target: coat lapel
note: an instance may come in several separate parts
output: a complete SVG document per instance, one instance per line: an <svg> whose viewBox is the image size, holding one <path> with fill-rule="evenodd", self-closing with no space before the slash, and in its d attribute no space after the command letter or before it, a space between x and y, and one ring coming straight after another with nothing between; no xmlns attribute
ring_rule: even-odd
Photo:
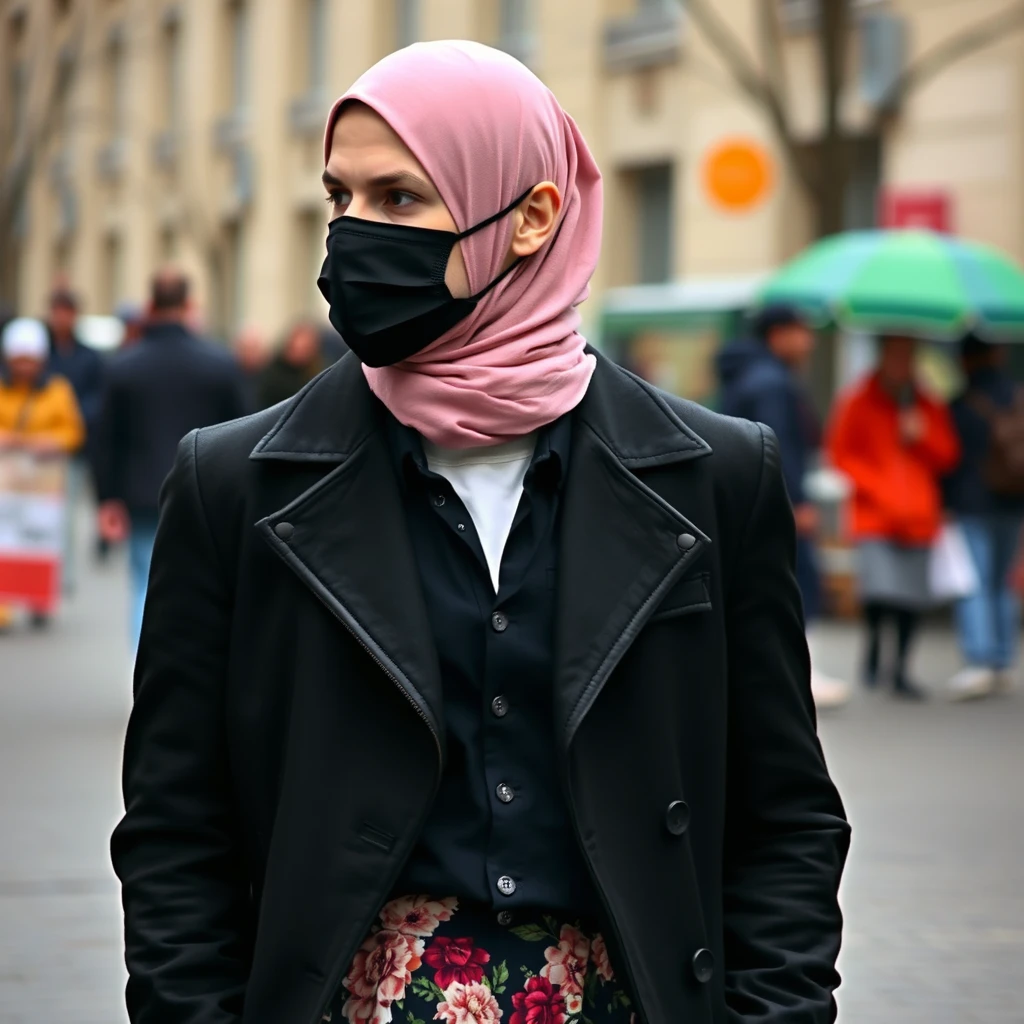
<svg viewBox="0 0 1024 1024"><path fill-rule="evenodd" d="M702 529L643 482L643 472L707 456L712 449L678 417L654 389L600 357L587 395L576 412L572 453L563 498L554 698L557 726L567 747L600 690L657 605L711 541ZM284 411L280 420L254 450L251 459L330 466L330 472L288 504L256 525L269 545L360 642L391 680L406 693L443 747L442 690L439 667L397 483L384 439L382 408L370 392L356 360L351 355L314 380Z"/></svg>
<svg viewBox="0 0 1024 1024"><path fill-rule="evenodd" d="M650 386L601 358L584 401L577 410L571 462L563 500L556 652L555 695L556 726L566 747L616 665L666 593L711 542L702 529L647 486L637 473L710 455L711 447L688 428Z"/></svg>
<svg viewBox="0 0 1024 1024"><path fill-rule="evenodd" d="M403 690L435 735L440 753L443 749L442 691L439 666L392 461L385 442L382 410L368 388L355 358L350 355L314 380L286 409L278 423L253 451L251 459L292 463L333 465L327 475L256 526L270 546L353 635L396 686Z"/></svg>

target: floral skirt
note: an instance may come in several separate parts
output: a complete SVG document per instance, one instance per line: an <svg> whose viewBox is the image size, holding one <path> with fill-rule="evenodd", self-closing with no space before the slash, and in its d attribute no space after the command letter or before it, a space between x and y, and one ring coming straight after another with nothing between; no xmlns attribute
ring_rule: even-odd
<svg viewBox="0 0 1024 1024"><path fill-rule="evenodd" d="M624 983L616 977L602 935L588 922L563 922L550 915L502 912L474 905L460 905L458 898L402 897L386 904L349 968L333 1006L323 1017L324 1022L359 1024L426 1024L431 1020L451 1024L635 1024L636 1019Z"/></svg>

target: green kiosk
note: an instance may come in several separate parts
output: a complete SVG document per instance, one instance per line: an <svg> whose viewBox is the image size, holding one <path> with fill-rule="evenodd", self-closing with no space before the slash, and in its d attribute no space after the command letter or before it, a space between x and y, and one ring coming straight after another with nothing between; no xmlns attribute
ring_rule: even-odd
<svg viewBox="0 0 1024 1024"><path fill-rule="evenodd" d="M715 408L717 387L714 360L721 345L746 332L746 313L754 303L767 275L754 275L742 277L699 279L610 289L605 295L600 314L600 348L609 356L664 390Z"/></svg>

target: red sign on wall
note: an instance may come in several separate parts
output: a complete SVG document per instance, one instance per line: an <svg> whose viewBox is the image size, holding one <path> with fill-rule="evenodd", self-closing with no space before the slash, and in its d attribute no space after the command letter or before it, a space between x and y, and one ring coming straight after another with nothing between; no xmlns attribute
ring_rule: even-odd
<svg viewBox="0 0 1024 1024"><path fill-rule="evenodd" d="M948 233L953 231L951 203L948 193L936 190L892 189L883 194L880 213L880 226L887 228L919 228Z"/></svg>

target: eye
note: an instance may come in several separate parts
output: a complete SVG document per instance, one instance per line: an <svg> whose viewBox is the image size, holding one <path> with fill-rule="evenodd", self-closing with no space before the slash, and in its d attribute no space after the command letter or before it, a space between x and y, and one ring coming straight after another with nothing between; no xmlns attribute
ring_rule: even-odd
<svg viewBox="0 0 1024 1024"><path fill-rule="evenodd" d="M388 201L391 206L398 209L404 208L414 204L419 201L419 197L411 193L398 190L393 190L388 193Z"/></svg>
<svg viewBox="0 0 1024 1024"><path fill-rule="evenodd" d="M347 206L351 201L351 195L348 191L342 190L337 190L329 194L326 198L326 202L331 205L333 211L337 211Z"/></svg>

